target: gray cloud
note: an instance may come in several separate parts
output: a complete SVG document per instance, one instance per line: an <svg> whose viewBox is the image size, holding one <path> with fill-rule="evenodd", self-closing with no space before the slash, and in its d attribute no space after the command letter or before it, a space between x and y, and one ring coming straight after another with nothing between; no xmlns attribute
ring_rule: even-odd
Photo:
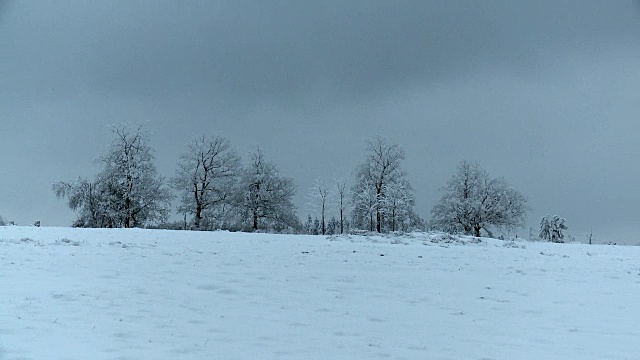
<svg viewBox="0 0 640 360"><path fill-rule="evenodd" d="M87 6L80 2L43 2L16 9L15 24L19 42L13 44L22 60L20 67L57 86L40 87L46 97L56 93L59 88L80 91L80 83L105 93L172 97L176 94L233 99L246 104L248 98L277 98L286 103L296 100L305 101L318 95L365 96L369 93L432 83L496 68L516 72L531 72L544 65L552 53L579 50L597 52L616 43L637 39L638 19L631 4L595 1L543 1L516 5L510 1L470 1L377 1L355 2L331 1L310 4L293 1L258 2L250 1L131 2L115 1Z"/></svg>
<svg viewBox="0 0 640 360"><path fill-rule="evenodd" d="M0 213L11 214L24 223L37 216L61 225L72 217L51 195L50 182L95 172L93 160L108 143L107 123L149 120L161 171L169 176L186 141L201 132L218 132L229 137L242 153L258 143L298 183L301 215L305 214L302 197L314 178L348 174L359 157L364 137L383 134L407 147L407 166L417 192L419 212L425 217L459 159L480 160L491 172L511 180L533 201L532 223L547 212L560 212L578 234L593 226L618 235L621 219L640 211L633 194L639 175L630 165L637 155L636 90L640 83L639 53L640 17L637 2L586 0L520 2L506 1L326 1L313 3L296 1L121 1L95 2L42 0L37 2L0 2L0 69L1 151L9 174L0 180Z"/></svg>
<svg viewBox="0 0 640 360"><path fill-rule="evenodd" d="M397 4L384 1L349 3L332 1L311 5L288 1L271 3L217 2L193 3L187 11L174 3L159 7L153 13L125 6L123 18L116 29L104 30L104 41L94 52L90 67L92 85L104 91L139 93L187 93L236 100L244 104L250 99L275 99L288 104L294 101L306 101L317 96L358 97L374 92L434 83L480 71L492 71L496 68L514 72L533 72L556 51L565 52L582 46L584 52L597 52L618 42L627 41L638 33L637 18L621 7L604 7L598 2L535 3L526 8L513 6L511 2L432 2L420 1Z"/></svg>

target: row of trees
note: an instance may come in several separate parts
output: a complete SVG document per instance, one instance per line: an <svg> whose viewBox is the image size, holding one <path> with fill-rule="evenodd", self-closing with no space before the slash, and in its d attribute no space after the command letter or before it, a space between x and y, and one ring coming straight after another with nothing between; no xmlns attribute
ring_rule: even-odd
<svg viewBox="0 0 640 360"><path fill-rule="evenodd" d="M78 214L73 226L84 227L141 227L167 223L175 192L178 196L177 213L184 216L182 227L205 230L222 229L252 231L301 231L321 233L344 233L347 228L379 232L408 231L427 227L452 232L459 232L480 236L482 229L490 235L492 229L509 230L523 225L528 208L526 198L502 179L493 179L477 163L461 162L456 173L442 189L443 195L432 211L432 218L427 224L414 211L415 200L414 191L401 164L406 155L403 148L380 137L367 140L365 157L356 166L351 184L345 178L330 182L316 181L307 196L310 205L321 216L316 224L302 224L297 217L293 199L295 188L292 178L280 175L275 165L268 161L260 148L252 151L245 166L226 138L218 136L203 136L193 141L181 156L175 175L167 181L157 173L147 134L140 128L124 126L113 126L114 140L106 153L99 158L101 170L93 179L79 178L75 181L54 183L53 189L58 197L67 199L69 207ZM334 217L328 222L328 214Z"/></svg>
<svg viewBox="0 0 640 360"><path fill-rule="evenodd" d="M200 138L192 142L181 156L176 175L167 182L157 173L147 135L140 127L133 130L126 126L113 126L115 138L106 154L98 158L103 167L93 180L81 178L73 182L57 182L52 186L58 198L67 198L69 207L79 215L72 226L81 227L140 227L166 223L169 217L173 195L172 189L178 192L180 201L177 212L191 218L189 227L195 229L214 229L282 231L288 228L295 229L300 227L292 200L295 191L292 178L280 176L274 164L268 162L260 149L255 149L250 155L250 162L242 168L240 158L226 139L217 136Z"/></svg>
<svg viewBox="0 0 640 360"><path fill-rule="evenodd" d="M280 176L275 165L266 160L264 153L258 148L251 152L249 162L246 167L242 167L240 157L231 147L227 139L217 136L207 138L203 136L190 144L187 151L181 155L177 173L171 180L171 186L179 193L180 199L179 213L192 217L192 227L196 229L269 230L281 231L287 228L296 229L299 225L292 200L295 190L292 178Z"/></svg>

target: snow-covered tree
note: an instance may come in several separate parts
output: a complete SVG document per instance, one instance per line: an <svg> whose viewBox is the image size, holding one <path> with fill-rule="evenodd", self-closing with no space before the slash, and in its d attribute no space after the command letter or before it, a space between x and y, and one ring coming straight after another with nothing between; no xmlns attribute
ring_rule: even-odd
<svg viewBox="0 0 640 360"><path fill-rule="evenodd" d="M340 224L338 220L334 217L333 217L328 221L327 225L326 234L329 235L334 235L338 231Z"/></svg>
<svg viewBox="0 0 640 360"><path fill-rule="evenodd" d="M315 210L315 209L319 210L321 215L320 222L321 235L325 235L326 231L326 226L325 215L327 210L330 205L331 197L332 193L328 184L321 180L316 180L314 183L307 196L308 202L308 206Z"/></svg>
<svg viewBox="0 0 640 360"><path fill-rule="evenodd" d="M61 181L53 184L53 189L58 198L68 198L68 205L70 209L77 212L77 218L72 225L75 227L89 227L94 228L115 227L115 220L110 217L107 205L108 194L106 186L102 183L97 184L83 178L80 178L73 182L65 182Z"/></svg>
<svg viewBox="0 0 640 360"><path fill-rule="evenodd" d="M235 185L241 169L240 157L232 149L228 140L220 136L203 136L196 139L189 144L187 150L181 155L176 174L171 180L172 187L180 193L180 203L177 213L193 215L193 228L201 229L204 221L210 226L219 227L226 220L225 216L230 205Z"/></svg>
<svg viewBox="0 0 640 360"><path fill-rule="evenodd" d="M477 163L470 163L463 160L459 165L456 173L441 190L444 194L432 210L432 226L438 229L450 232L462 232L476 236L480 236L480 231L484 229L487 233L491 234L491 227L501 230L509 230L523 226L528 207L526 198L518 191L514 189L501 178L495 179L490 177L488 173Z"/></svg>
<svg viewBox="0 0 640 360"><path fill-rule="evenodd" d="M292 201L295 191L294 183L292 178L280 176L274 164L268 162L260 149L257 149L250 154L250 162L243 172L239 182L236 204L240 210L245 226L254 231L261 229L281 231L289 227L299 227L299 221L295 214L295 207Z"/></svg>
<svg viewBox="0 0 640 360"><path fill-rule="evenodd" d="M154 158L151 148L148 144L148 138L141 126L134 130L125 125L111 127L116 138L112 143L108 152L100 158L104 168L98 175L98 179L105 183L110 190L109 203L109 209L114 213L114 217L119 226L124 228L143 226L151 222L164 221L168 217L170 202L173 196L164 184L164 179L159 175L153 162Z"/></svg>
<svg viewBox="0 0 640 360"><path fill-rule="evenodd" d="M401 186L408 192L412 192L412 188L404 185L408 184L405 173L401 168L401 161L405 159L405 152L398 144L390 144L383 137L376 137L366 141L367 153L364 160L356 167L355 180L352 190L352 196L353 212L352 217L355 226L363 226L368 217L370 231L373 231L374 225L377 232L382 232L385 221L384 217L389 215L390 208L385 209L385 205L391 206L393 202L389 197L392 188L398 190ZM396 217L393 221L405 221ZM407 206L413 206L406 202Z"/></svg>
<svg viewBox="0 0 640 360"><path fill-rule="evenodd" d="M390 182L384 185L383 192L384 195L381 200L381 207L386 228L391 231L406 230L410 227L410 223L413 213L413 208L415 204L414 193L412 186L405 178L398 181Z"/></svg>
<svg viewBox="0 0 640 360"><path fill-rule="evenodd" d="M313 233L313 220L310 214L309 213L307 220L304 224L303 226L303 230L305 234L312 235Z"/></svg>
<svg viewBox="0 0 640 360"><path fill-rule="evenodd" d="M352 223L355 228L360 229L367 229L371 232L373 232L377 224L375 218L379 203L375 188L365 180L361 182L356 182L352 189L352 202L353 206L352 215Z"/></svg>
<svg viewBox="0 0 640 360"><path fill-rule="evenodd" d="M568 229L565 223L566 220L556 215L552 216L547 215L541 219L540 226L540 230L539 235L540 239L546 240L558 243L563 243L564 235L563 231Z"/></svg>
<svg viewBox="0 0 640 360"><path fill-rule="evenodd" d="M148 143L147 136L140 126L133 130L125 125L111 127L115 137L107 153L99 158L103 166L93 182L81 178L76 182L58 182L52 186L58 197L67 197L70 209L80 212L74 226L91 227L137 227L164 221L168 218L172 193L164 186L164 179L158 175L153 160L152 150Z"/></svg>

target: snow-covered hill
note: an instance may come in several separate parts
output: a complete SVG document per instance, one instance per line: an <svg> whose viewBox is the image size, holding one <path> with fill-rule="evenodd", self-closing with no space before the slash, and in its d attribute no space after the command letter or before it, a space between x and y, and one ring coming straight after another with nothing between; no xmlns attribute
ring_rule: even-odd
<svg viewBox="0 0 640 360"><path fill-rule="evenodd" d="M640 353L640 247L516 242L418 234L408 237L335 237L197 232L16 227L0 227L0 359L461 359L636 359Z"/></svg>

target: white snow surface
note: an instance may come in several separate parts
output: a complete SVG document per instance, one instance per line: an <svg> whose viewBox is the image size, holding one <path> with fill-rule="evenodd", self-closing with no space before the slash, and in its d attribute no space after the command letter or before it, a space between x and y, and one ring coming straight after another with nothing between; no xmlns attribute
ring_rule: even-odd
<svg viewBox="0 0 640 360"><path fill-rule="evenodd" d="M335 237L126 229L86 229L19 227L0 227L0 359L492 359L640 359L640 247L548 243L448 237L444 235L415 233L408 236L353 236Z"/></svg>

